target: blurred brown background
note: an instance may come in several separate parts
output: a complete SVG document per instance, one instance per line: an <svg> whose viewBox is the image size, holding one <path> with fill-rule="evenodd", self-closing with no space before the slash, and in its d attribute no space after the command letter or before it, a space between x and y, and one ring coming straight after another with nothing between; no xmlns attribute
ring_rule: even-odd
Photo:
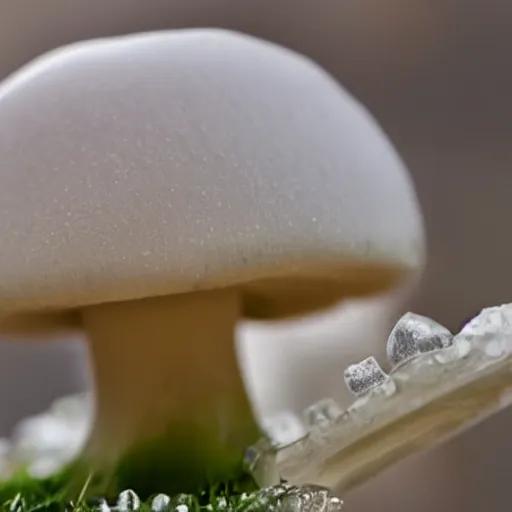
<svg viewBox="0 0 512 512"><path fill-rule="evenodd" d="M512 67L509 62L512 48L512 3L502 0L93 0L70 2L66 0L0 0L0 79L43 51L75 40L139 31L191 26L219 26L233 28L278 42L310 56L330 71L370 109L389 134L411 170L425 214L430 245L430 260L424 283L409 308L437 319L453 330L484 306L512 301L512 243L510 239L512 212ZM357 491L349 501L349 512L377 510L458 512L499 511L510 508L509 489L512 476L512 450L509 433L512 428L512 411L505 412L438 450L406 462ZM0 419L0 430L6 434L20 415L36 412L53 397L80 388L85 379L78 359L82 350L80 346L26 348L8 344L0 348L0 409L7 412ZM338 354L341 375L343 365L381 347L385 340L372 340L369 333L352 333L359 346L352 350L336 350L337 330L335 319L324 333L332 354ZM332 382L326 382L321 363L296 377L317 386L313 394L326 394ZM297 347L297 364L303 364L311 354L318 352L318 333L307 333Z"/></svg>

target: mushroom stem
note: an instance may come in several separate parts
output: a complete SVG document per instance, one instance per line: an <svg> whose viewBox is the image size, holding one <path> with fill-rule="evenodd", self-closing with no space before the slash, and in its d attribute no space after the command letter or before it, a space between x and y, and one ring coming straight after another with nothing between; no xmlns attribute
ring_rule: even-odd
<svg viewBox="0 0 512 512"><path fill-rule="evenodd" d="M232 478L239 468L246 447L258 437L258 431L239 370L233 331L240 316L241 304L239 292L229 289L106 304L87 308L83 311L83 323L89 338L96 391L96 415L87 452L93 462L104 468L116 463L116 474L129 472L122 485L134 487L144 485L144 480L161 492L160 484L176 492L193 491L211 481ZM175 488L169 488L170 480Z"/></svg>

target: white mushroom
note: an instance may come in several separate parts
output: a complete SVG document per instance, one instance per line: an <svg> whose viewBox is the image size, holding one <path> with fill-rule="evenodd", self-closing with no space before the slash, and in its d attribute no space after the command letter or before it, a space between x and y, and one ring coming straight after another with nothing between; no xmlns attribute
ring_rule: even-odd
<svg viewBox="0 0 512 512"><path fill-rule="evenodd" d="M197 29L131 36L78 44L50 53L14 75L0 88L0 239L0 303L2 332L38 336L73 329L84 329L89 340L96 393L96 416L87 452L90 462L106 467L124 460L123 468L140 484L145 478L157 487L159 471L167 467L172 483L184 492L206 480L229 477L257 432L238 367L233 331L240 318L280 318L322 309L345 298L382 292L417 276L424 258L422 225L414 193L403 164L370 115L313 62L290 51L250 37L219 30Z"/></svg>

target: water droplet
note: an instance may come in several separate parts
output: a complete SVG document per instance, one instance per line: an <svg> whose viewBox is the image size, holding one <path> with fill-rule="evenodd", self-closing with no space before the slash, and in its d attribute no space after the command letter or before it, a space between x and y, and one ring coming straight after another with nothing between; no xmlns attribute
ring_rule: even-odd
<svg viewBox="0 0 512 512"><path fill-rule="evenodd" d="M181 494L172 498L172 505L176 507L174 511L188 512L189 509L195 511L199 509L199 504L196 497L190 494Z"/></svg>
<svg viewBox="0 0 512 512"><path fill-rule="evenodd" d="M298 495L290 495L285 498L282 503L280 509L279 507L279 512L302 512L303 508L303 499Z"/></svg>
<svg viewBox="0 0 512 512"><path fill-rule="evenodd" d="M117 504L117 508L119 512L126 512L137 511L140 509L141 503L139 498L136 493L132 490L128 489L120 493L118 499Z"/></svg>
<svg viewBox="0 0 512 512"><path fill-rule="evenodd" d="M337 497L331 496L328 489L324 487L315 485L305 485L301 487L287 487L279 497L277 510L280 512L337 512L341 510L343 506L343 501Z"/></svg>
<svg viewBox="0 0 512 512"><path fill-rule="evenodd" d="M327 492L322 492L324 493L319 492L318 494L314 496L309 507L310 512L323 512L326 510L330 500Z"/></svg>
<svg viewBox="0 0 512 512"><path fill-rule="evenodd" d="M393 364L397 365L419 354L445 348L452 344L453 336L451 332L443 326L436 322L424 316L411 313L407 313L399 320L391 332L387 342L387 353L389 361Z"/></svg>
<svg viewBox="0 0 512 512"><path fill-rule="evenodd" d="M330 498L329 502L326 508L326 512L339 512L343 509L344 505L344 503L340 498L336 497L331 497L333 498Z"/></svg>
<svg viewBox="0 0 512 512"><path fill-rule="evenodd" d="M154 497L151 504L151 508L152 512L164 512L168 506L169 506L171 501L170 497L164 494L158 494L158 495Z"/></svg>
<svg viewBox="0 0 512 512"><path fill-rule="evenodd" d="M226 498L224 497L218 497L216 501L216 509L219 510L226 510L228 507L228 503Z"/></svg>
<svg viewBox="0 0 512 512"><path fill-rule="evenodd" d="M97 508L97 511L100 512L111 512L112 509L111 508L108 504L106 500L102 499L99 504Z"/></svg>

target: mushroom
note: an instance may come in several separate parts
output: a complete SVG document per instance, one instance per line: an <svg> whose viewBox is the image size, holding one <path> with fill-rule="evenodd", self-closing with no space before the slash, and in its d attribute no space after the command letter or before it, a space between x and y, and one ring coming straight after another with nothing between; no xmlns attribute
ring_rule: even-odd
<svg viewBox="0 0 512 512"><path fill-rule="evenodd" d="M244 450L259 434L239 369L235 341L235 327L242 318L279 319L321 310L349 297L373 295L416 279L424 261L423 230L414 190L400 158L370 115L325 72L304 56L252 37L216 29L189 29L84 42L48 53L11 77L0 87L0 201L2 250L0 254L0 332L42 338L82 329L88 341L96 397L94 425L83 457L92 468L114 468L120 481L155 491L188 491L208 482L232 477L238 469Z"/></svg>

